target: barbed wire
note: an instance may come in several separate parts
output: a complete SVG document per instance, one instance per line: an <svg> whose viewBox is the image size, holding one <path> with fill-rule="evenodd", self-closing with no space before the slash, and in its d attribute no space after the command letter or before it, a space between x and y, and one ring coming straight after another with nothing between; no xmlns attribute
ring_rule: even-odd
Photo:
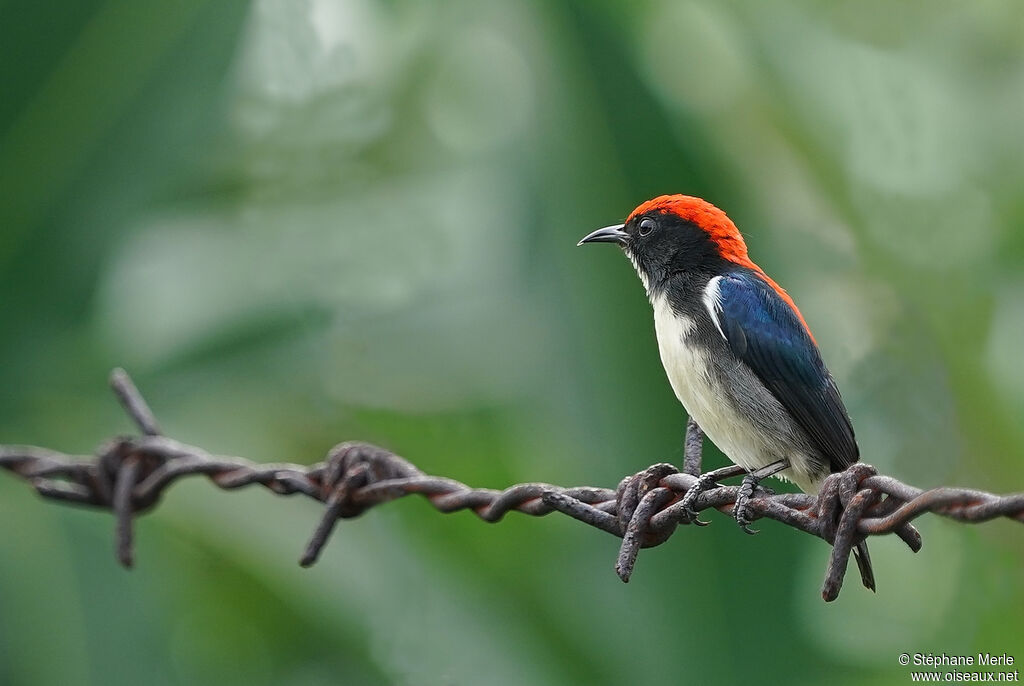
<svg viewBox="0 0 1024 686"><path fill-rule="evenodd" d="M425 474L408 461L379 446L351 441L334 446L323 462L310 465L255 463L242 458L218 456L163 436L154 415L126 373L118 368L111 374L111 386L142 436L112 438L92 456L74 456L35 446L0 445L0 467L27 480L44 499L111 510L115 517L116 558L127 568L133 565L133 518L154 508L165 490L181 478L203 474L220 489L230 490L258 484L279 495L301 494L325 503L325 510L299 561L306 567L315 562L339 519L357 517L370 508L411 494L423 495L442 514L468 509L487 522L497 522L511 510L538 517L557 511L622 539L615 570L623 581L629 581L640 549L664 544L680 524L707 525L692 513L715 509L730 515L739 487L716 483L746 473L734 465L713 472L714 487L700 493L688 509L681 501L701 475L703 434L692 420L687 426L683 472L664 462L622 479L615 489L582 486L567 488L544 483L520 483L502 490L473 488L453 479ZM925 491L880 474L870 465L859 463L842 472L828 476L817 496L799 493L774 494L761 488L748 502L749 519L771 519L816 536L832 545L821 596L829 602L839 595L852 547L869 535L896 534L916 553L923 544L919 533L910 521L928 511L964 523L977 523L1004 516L1024 523L1024 493L1001 496L977 490L943 487Z"/></svg>

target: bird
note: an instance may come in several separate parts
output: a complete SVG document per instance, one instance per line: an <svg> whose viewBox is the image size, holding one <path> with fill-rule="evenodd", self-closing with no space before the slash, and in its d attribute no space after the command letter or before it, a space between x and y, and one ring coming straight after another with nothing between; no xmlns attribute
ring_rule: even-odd
<svg viewBox="0 0 1024 686"><path fill-rule="evenodd" d="M791 482L806 493L816 494L828 474L844 470L860 459L854 429L836 383L825 364L813 334L790 295L750 259L744 237L723 210L698 197L677 194L658 196L637 206L622 223L602 228L585 235L577 245L605 242L619 245L637 272L653 309L655 330L660 357L672 389L689 416L726 457L747 471L732 512L738 524L750 534L746 503L762 479L772 476ZM853 551L865 586L874 592L875 581L867 545L861 540ZM704 476L683 500L688 507L699 491L715 484Z"/></svg>

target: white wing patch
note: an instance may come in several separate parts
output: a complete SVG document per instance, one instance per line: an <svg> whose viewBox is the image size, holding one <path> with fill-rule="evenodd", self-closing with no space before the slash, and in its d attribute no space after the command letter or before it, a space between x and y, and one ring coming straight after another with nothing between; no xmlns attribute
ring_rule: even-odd
<svg viewBox="0 0 1024 686"><path fill-rule="evenodd" d="M719 316L717 311L721 306L721 298L720 283L723 276L714 276L708 283L703 293L702 300L716 328L724 339L726 337L720 323Z"/></svg>

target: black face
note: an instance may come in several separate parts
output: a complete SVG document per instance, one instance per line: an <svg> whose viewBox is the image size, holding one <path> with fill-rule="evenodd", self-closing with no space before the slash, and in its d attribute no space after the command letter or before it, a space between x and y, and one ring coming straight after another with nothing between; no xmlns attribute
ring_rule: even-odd
<svg viewBox="0 0 1024 686"><path fill-rule="evenodd" d="M649 290L656 290L675 274L710 275L721 273L725 264L716 247L706 232L695 225L669 212L652 211L633 218L623 226L602 229L587 236L580 242L614 242L620 245L646 279Z"/></svg>

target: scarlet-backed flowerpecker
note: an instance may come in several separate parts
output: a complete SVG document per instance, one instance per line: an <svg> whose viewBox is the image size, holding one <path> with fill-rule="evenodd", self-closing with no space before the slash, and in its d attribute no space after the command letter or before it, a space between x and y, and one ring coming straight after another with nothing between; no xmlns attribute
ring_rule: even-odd
<svg viewBox="0 0 1024 686"><path fill-rule="evenodd" d="M682 195L664 195L643 203L630 213L625 223L593 231L579 243L617 242L634 265L653 307L655 328L661 359L672 388L689 415L728 458L748 471L741 493L751 493L761 479L773 475L792 482L806 493L816 493L827 474L844 470L860 458L854 432L839 391L819 352L815 339L791 297L749 258L745 242L734 223L717 207L699 198ZM866 544L862 541L854 551L864 584L874 591L874 580ZM749 533L745 496L733 505L737 522Z"/></svg>

